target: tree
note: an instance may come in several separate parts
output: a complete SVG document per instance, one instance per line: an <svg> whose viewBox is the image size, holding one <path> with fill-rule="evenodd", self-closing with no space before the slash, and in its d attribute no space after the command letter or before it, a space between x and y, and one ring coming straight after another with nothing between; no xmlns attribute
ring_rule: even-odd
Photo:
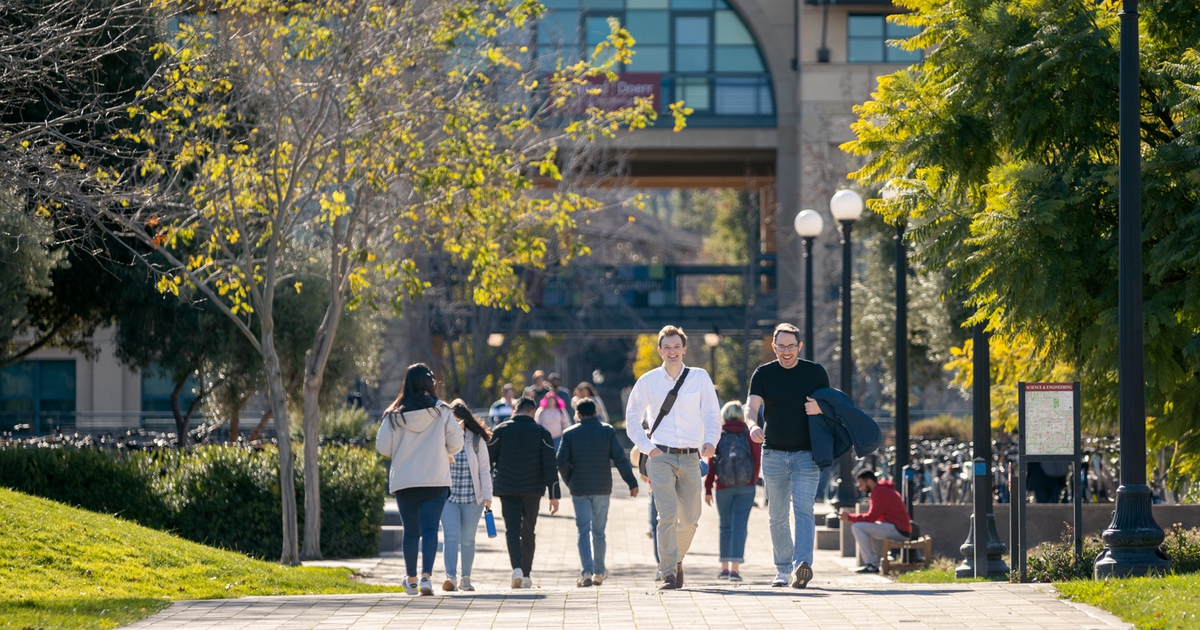
<svg viewBox="0 0 1200 630"><path fill-rule="evenodd" d="M988 0L901 0L910 13L890 18L923 30L903 45L929 51L922 62L881 79L872 99L857 109L856 139L843 148L870 159L853 177L865 185L892 184L902 194L870 205L891 220L908 218L924 264L951 270L954 289L966 289L966 305L975 311L970 323L981 322L1011 343L1029 339L1049 361L1074 367L1083 383L1085 408L1092 407L1098 421L1115 416L1117 369L1117 157L1118 3L1032 1L1018 4ZM1200 244L1193 235L1200 220L1200 96L1200 5L1194 2L1144 3L1141 21L1141 125L1143 149L1145 339L1148 414L1152 441L1174 443L1191 456L1192 471L1200 469L1200 387Z"/></svg>
<svg viewBox="0 0 1200 630"><path fill-rule="evenodd" d="M29 328L31 322L30 301L50 295L52 287L51 272L61 264L64 257L62 249L53 249L53 228L45 218L27 216L12 194L0 193L0 297L0 362L0 368L12 364L48 343L53 338L45 336L20 348L15 342L16 336Z"/></svg>

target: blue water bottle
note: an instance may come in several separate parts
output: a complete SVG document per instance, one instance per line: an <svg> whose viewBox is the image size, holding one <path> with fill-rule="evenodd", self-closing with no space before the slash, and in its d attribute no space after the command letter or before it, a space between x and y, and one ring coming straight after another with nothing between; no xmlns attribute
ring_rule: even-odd
<svg viewBox="0 0 1200 630"><path fill-rule="evenodd" d="M489 538L495 538L497 535L495 520L492 512L490 508L486 508L484 514L487 533Z"/></svg>

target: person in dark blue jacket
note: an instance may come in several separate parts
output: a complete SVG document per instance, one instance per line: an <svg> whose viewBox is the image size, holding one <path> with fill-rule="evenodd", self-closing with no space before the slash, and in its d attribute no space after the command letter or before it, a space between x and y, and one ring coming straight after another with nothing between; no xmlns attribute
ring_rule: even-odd
<svg viewBox="0 0 1200 630"><path fill-rule="evenodd" d="M494 472L493 494L500 498L505 525L507 547L513 569L512 588L530 588L532 584L530 575L535 549L535 529L541 498L548 490L550 495L550 515L557 513L560 493L551 436L547 430L536 423L532 416L538 405L532 398L523 397L517 401L514 417L496 426L488 449Z"/></svg>
<svg viewBox="0 0 1200 630"><path fill-rule="evenodd" d="M638 493L638 484L630 463L612 425L601 422L597 415L597 405L586 397L576 404L577 423L564 431L557 455L558 470L571 492L578 532L578 546L582 567L577 586L584 587L601 584L608 576L605 565L606 545L605 531L612 487L611 466L615 465L634 498Z"/></svg>

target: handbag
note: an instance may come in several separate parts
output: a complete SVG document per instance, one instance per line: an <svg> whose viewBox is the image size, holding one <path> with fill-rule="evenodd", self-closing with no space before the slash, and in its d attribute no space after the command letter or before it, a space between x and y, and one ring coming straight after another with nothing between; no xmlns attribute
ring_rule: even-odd
<svg viewBox="0 0 1200 630"><path fill-rule="evenodd" d="M673 387L664 400L654 423L647 434L647 439L651 438L653 434L659 426L664 418L671 410L677 398L679 392L691 368L685 367ZM647 463L651 457L646 453L641 453L638 462L638 469L640 474L644 477L649 478Z"/></svg>

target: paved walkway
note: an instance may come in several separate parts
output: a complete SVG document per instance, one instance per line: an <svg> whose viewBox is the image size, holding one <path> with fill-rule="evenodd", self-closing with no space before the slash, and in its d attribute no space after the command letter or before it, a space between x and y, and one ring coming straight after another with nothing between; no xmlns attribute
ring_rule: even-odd
<svg viewBox="0 0 1200 630"><path fill-rule="evenodd" d="M753 509L742 585L717 581L717 517L715 508L705 507L699 533L686 562L686 589L660 594L653 584L654 564L647 519L647 498L614 495L608 528L609 580L599 588L574 588L579 568L570 498L563 499L560 515L549 517L545 500L538 526L538 548L533 572L534 590L514 591L507 588L511 573L504 548L503 523L497 518L501 536L489 540L481 527L473 576L478 591L471 593L440 593L432 597L410 597L402 594L304 597L261 597L179 603L129 628L196 630L342 629L543 628L628 629L765 627L846 628L1021 628L1103 629L1132 627L1100 610L1059 600L1049 587L1005 584L901 585L879 576L860 576L852 572L854 559L842 559L837 552L817 551L814 580L806 590L770 588L768 584L774 574L765 508ZM356 567L366 581L397 584L403 574L403 559L396 553L381 558L315 563ZM439 554L435 583L440 584L441 558Z"/></svg>

